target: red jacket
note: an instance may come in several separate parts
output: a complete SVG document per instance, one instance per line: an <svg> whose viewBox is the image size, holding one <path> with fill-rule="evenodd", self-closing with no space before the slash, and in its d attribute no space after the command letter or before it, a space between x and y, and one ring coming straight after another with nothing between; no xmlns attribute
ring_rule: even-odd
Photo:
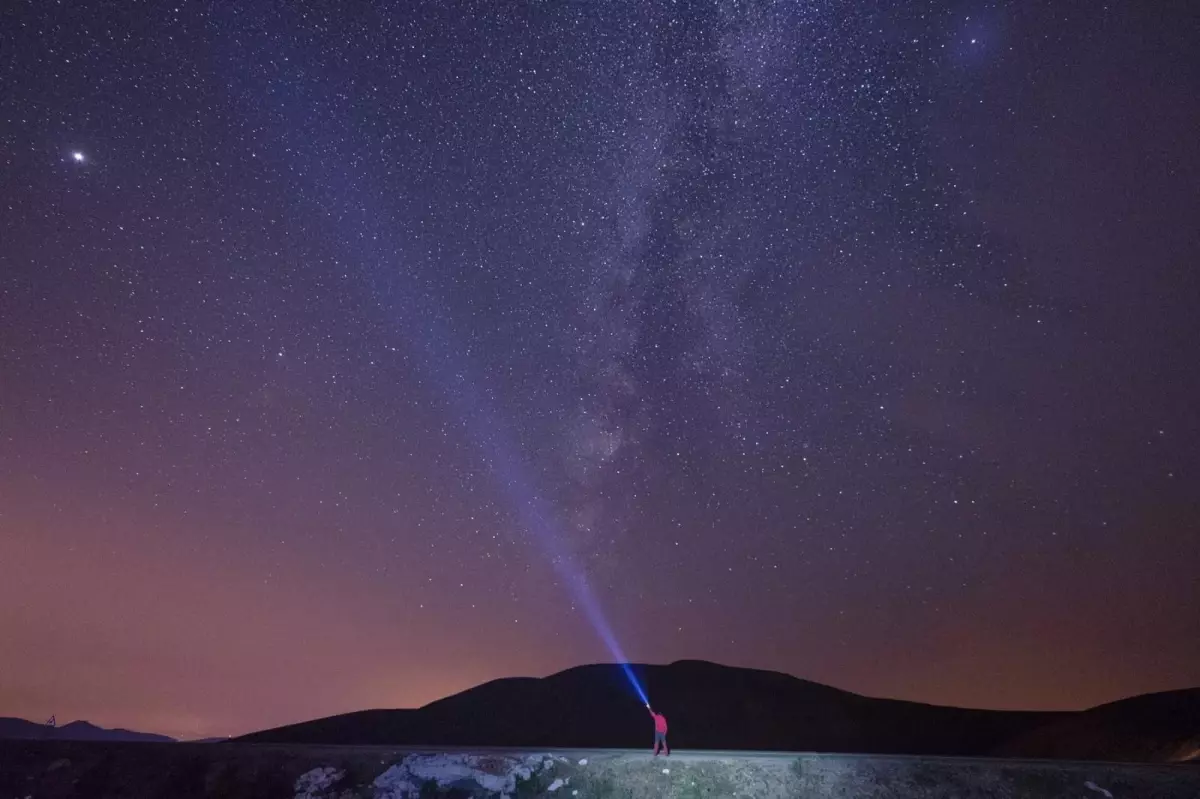
<svg viewBox="0 0 1200 799"><path fill-rule="evenodd" d="M651 710L650 712L654 720L655 726L655 732L660 733L668 733L668 726L666 717L660 713L656 713Z"/></svg>

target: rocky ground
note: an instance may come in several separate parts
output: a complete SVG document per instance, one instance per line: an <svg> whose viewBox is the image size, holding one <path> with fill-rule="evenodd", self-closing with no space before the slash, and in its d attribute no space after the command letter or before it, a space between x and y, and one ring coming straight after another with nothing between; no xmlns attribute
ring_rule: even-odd
<svg viewBox="0 0 1200 799"><path fill-rule="evenodd" d="M378 747L318 747L233 744L136 744L0 741L0 799L100 799L104 797L194 799L415 799L495 797L585 799L701 798L960 799L1195 799L1200 796L1200 768L1193 766L1145 766L858 756L691 752L656 759L643 752L591 751L516 752L512 751L410 752Z"/></svg>

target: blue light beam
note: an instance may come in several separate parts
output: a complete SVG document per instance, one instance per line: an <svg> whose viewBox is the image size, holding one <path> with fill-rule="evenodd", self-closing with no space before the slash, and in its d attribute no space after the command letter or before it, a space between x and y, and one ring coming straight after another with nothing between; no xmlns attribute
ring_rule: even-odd
<svg viewBox="0 0 1200 799"><path fill-rule="evenodd" d="M259 86L260 92L237 94L231 99L277 137L263 146L283 168L280 173L295 175L305 185L302 191L289 192L288 199L328 228L331 240L338 243L354 261L366 266L368 274L376 277L371 296L400 327L400 335L462 419L472 441L529 531L644 705L649 703L645 690L635 674L584 573L572 560L554 512L532 483L505 426L469 377L469 365L452 344L453 336L435 310L448 307L433 293L431 276L419 274L420 263L397 254L405 252L396 232L398 215L390 209L386 193L373 184L373 177L347 143L372 145L357 148L358 152L386 152L382 142L371 140L370 132L355 128L353 118L316 111L338 107L337 98L354 89L346 86L341 94L329 90L323 80L301 66L312 62L288 44L305 38L273 37L276 53L267 48L251 51L232 43L223 59L235 79L229 86ZM284 76L276 73L280 63L293 65ZM400 281L406 267L408 279ZM412 289L422 287L421 297Z"/></svg>

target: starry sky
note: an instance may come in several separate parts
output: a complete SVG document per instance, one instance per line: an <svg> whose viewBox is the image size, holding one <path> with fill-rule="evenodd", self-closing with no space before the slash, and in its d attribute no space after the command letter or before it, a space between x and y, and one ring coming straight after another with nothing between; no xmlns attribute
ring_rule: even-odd
<svg viewBox="0 0 1200 799"><path fill-rule="evenodd" d="M1196 365L1200 198L1197 32L1187 4L807 1L299 2L50 3L14 0L0 15L0 716L76 718L187 737L229 734L367 707L412 707L485 680L614 659L597 623L638 663L693 658L774 669L872 695L993 708L1079 708L1137 693L1199 685L1200 381Z"/></svg>

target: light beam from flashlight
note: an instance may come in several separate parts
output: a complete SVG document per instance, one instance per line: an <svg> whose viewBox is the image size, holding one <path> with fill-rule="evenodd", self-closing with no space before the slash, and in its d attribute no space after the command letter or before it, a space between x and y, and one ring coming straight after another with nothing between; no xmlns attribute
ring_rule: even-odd
<svg viewBox="0 0 1200 799"><path fill-rule="evenodd" d="M291 145L282 149L293 167L290 171L305 180L309 191L297 195L310 205L313 219L330 220L329 208L340 208L338 228L330 230L334 241L342 243L353 258L383 275L372 289L373 298L386 305L388 319L400 322L400 333L466 425L473 440L516 509L523 525L532 535L643 703L649 705L647 695L626 657L583 571L575 565L563 542L556 516L534 487L518 457L519 451L467 373L467 365L451 345L453 338L433 309L447 307L431 295L432 280L407 280L403 286L395 283L399 271L390 264L405 249L397 239L395 220L400 217L389 208L388 193L374 185L375 176L355 166L359 159L346 157L344 132L310 112L313 107L335 107L334 96L318 77L297 70L290 81L273 84L271 94L283 116L269 115L269 123L287 122L276 130L280 138ZM256 73L248 70L247 56L239 51L230 63L242 84L254 82ZM264 109L255 105L245 106L247 114L262 114ZM425 296L416 297L415 286L425 288Z"/></svg>

